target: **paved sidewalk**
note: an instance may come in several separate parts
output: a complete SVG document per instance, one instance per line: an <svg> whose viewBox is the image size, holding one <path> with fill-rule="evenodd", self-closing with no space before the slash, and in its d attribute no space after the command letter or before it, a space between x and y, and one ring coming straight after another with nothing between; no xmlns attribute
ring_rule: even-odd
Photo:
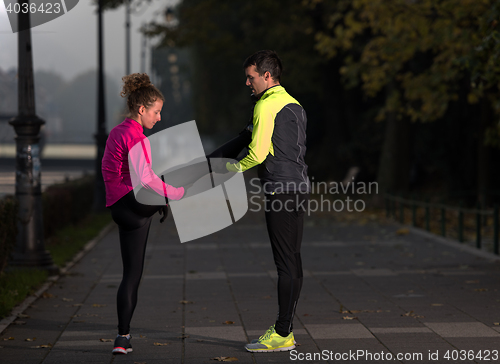
<svg viewBox="0 0 500 364"><path fill-rule="evenodd" d="M117 325L115 299L121 275L117 228L113 228L85 257L24 312L28 317L18 318L26 324L11 324L0 336L0 362L12 364L133 363L215 363L214 357L236 357L239 363L282 363L295 362L318 363L374 363L389 362L420 363L453 363L494 362L500 360L500 322L499 263L440 243L436 240L411 232L407 235L397 235L398 225L381 225L371 222L361 226L312 217L307 218L302 250L305 278L295 320L295 336L299 345L294 352L248 354L243 347L246 342L261 335L273 322L277 311L276 274L262 213L248 212L243 219L225 230L197 241L180 244L172 217L160 225L158 216L154 218L148 247L144 277L140 288L138 305L132 323L134 353L113 357L111 351ZM389 353L406 355L407 360L381 360ZM465 356L459 350L471 350ZM319 356L328 353L329 360Z"/></svg>

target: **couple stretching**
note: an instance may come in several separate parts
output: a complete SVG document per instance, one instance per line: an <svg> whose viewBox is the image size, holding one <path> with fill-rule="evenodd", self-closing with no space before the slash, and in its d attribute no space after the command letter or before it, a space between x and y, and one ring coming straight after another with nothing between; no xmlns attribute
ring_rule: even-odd
<svg viewBox="0 0 500 364"><path fill-rule="evenodd" d="M247 155L235 163L227 163L225 167L217 172L243 172L256 166L265 194L267 228L278 273L278 313L276 321L261 337L245 345L246 350L253 352L287 351L295 347L293 332L293 319L302 284L302 269L300 251L303 227L304 201L308 199L309 183L304 157L306 150L306 113L296 100L290 96L280 84L282 63L274 51L259 51L247 58L243 66L246 77L246 85L250 87L255 102L252 121L239 136L212 153L209 157L235 158L244 146L248 147ZM110 131L102 163L102 171L106 189L106 206L110 208L113 220L118 224L123 270L123 277L117 293L118 333L114 345L113 354L123 354L132 351L130 331L130 323L137 301L138 289L143 270L145 252L152 216L159 211L166 216L166 207L144 205L137 202L134 195L129 168L129 152L136 143L142 143L146 158L132 162L131 166L148 188L172 200L179 200L185 195L187 186L177 188L166 184L154 174L151 166L149 142L143 133L143 128L150 129L161 119L160 114L164 100L162 93L152 84L146 74L131 74L123 78L124 84L121 95L127 98L129 117ZM287 208L273 209L275 200L281 201L278 205Z"/></svg>

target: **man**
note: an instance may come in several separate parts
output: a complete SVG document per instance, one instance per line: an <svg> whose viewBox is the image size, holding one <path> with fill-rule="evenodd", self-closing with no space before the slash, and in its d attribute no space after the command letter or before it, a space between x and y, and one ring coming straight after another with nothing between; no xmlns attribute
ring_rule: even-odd
<svg viewBox="0 0 500 364"><path fill-rule="evenodd" d="M242 172L258 165L258 172L265 196L265 212L267 228L278 273L278 301L279 309L276 322L260 338L245 346L249 352L287 351L295 347L293 332L293 319L302 284L302 269L300 251L303 228L303 219L309 191L309 180L307 176L307 166L304 160L306 149L306 113L298 102L288 94L280 84L282 65L278 56L274 51L262 50L248 57L244 63L246 78L246 85L249 86L257 100L254 108L252 138L248 148L248 154L237 163L227 163L226 167L229 171Z"/></svg>

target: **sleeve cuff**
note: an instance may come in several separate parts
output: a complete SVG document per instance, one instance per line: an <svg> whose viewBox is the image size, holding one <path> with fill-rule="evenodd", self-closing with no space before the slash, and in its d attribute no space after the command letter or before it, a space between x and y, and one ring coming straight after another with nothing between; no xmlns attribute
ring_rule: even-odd
<svg viewBox="0 0 500 364"><path fill-rule="evenodd" d="M242 168L240 163L239 162L232 164L229 162L227 162L226 167L226 168L229 172L233 172L240 173L242 172Z"/></svg>

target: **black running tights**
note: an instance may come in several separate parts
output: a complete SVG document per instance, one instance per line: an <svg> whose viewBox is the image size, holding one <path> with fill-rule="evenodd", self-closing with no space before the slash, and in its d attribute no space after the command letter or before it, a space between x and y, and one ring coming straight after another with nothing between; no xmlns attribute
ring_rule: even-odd
<svg viewBox="0 0 500 364"><path fill-rule="evenodd" d="M266 195L266 203L265 212L267 228L272 248L274 260L277 268L278 276L278 303L279 309L275 327L276 332L283 336L287 336L293 329L293 319L297 303L301 290L303 278L302 265L300 251L303 232L303 223L305 208L308 198L308 194L284 194Z"/></svg>
<svg viewBox="0 0 500 364"><path fill-rule="evenodd" d="M137 303L138 289L143 270L146 246L153 213L158 212L158 207L142 205L137 203L132 191L110 207L113 220L116 222L119 228L119 235L121 252L123 267L123 277L117 293L118 333L121 335L127 335L130 331L130 324L135 307Z"/></svg>

